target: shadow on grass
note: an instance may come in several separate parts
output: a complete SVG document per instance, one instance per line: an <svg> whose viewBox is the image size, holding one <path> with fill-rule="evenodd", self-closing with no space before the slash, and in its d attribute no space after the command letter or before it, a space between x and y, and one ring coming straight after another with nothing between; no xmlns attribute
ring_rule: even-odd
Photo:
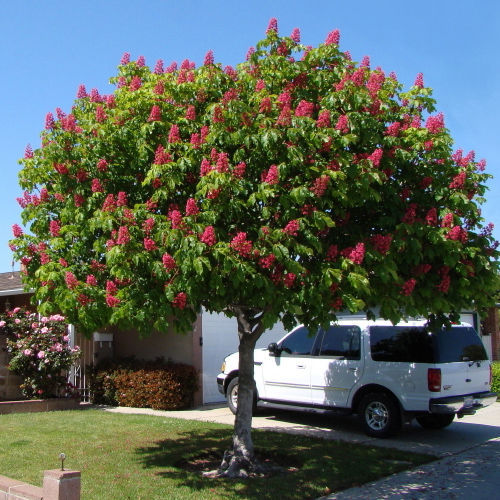
<svg viewBox="0 0 500 500"><path fill-rule="evenodd" d="M373 448L302 436L291 436L273 432L253 431L253 441L257 452L283 460L283 465L294 467L293 471L286 471L282 474L263 478L259 477L244 480L212 479L202 477L200 473L186 471L182 464L197 457L222 457L223 452L231 446L232 429L213 429L206 431L192 431L180 433L176 438L157 441L153 445L136 449L135 451L142 466L151 473L197 492L204 491L216 498L232 498L268 500L279 498L304 500L317 498L327 493L362 484L421 463L429 462L429 457L415 456L410 459L408 454L394 450Z"/></svg>

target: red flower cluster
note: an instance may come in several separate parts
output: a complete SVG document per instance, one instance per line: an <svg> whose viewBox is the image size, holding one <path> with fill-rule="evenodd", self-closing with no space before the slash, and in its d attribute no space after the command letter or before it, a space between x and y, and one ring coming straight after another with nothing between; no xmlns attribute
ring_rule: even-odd
<svg viewBox="0 0 500 500"><path fill-rule="evenodd" d="M328 175L323 175L320 177L315 179L314 183L312 187L310 187L310 191L316 196L320 198L321 197L323 196L327 189L329 184L330 178Z"/></svg>
<svg viewBox="0 0 500 500"><path fill-rule="evenodd" d="M440 132L444 127L444 117L443 113L438 113L437 115L433 116L429 116L426 121L426 127L431 134L435 134Z"/></svg>
<svg viewBox="0 0 500 500"><path fill-rule="evenodd" d="M157 250L157 248L156 244L153 239L148 238L144 238L143 243L144 247L146 250L147 251L152 251Z"/></svg>
<svg viewBox="0 0 500 500"><path fill-rule="evenodd" d="M119 191L117 197L117 201L116 203L117 207L124 206L128 205L127 204L127 195L125 192L121 191Z"/></svg>
<svg viewBox="0 0 500 500"><path fill-rule="evenodd" d="M383 155L383 151L381 148L377 148L368 158L372 162L375 167L379 167Z"/></svg>
<svg viewBox="0 0 500 500"><path fill-rule="evenodd" d="M271 165L269 169L269 170L264 172L265 177L264 178L264 182L269 183L267 184L273 185L277 184L279 181L279 176L278 167L275 165Z"/></svg>
<svg viewBox="0 0 500 500"><path fill-rule="evenodd" d="M156 121L161 121L161 110L159 106L157 105L153 105L150 112L148 119L149 122Z"/></svg>
<svg viewBox="0 0 500 500"><path fill-rule="evenodd" d="M385 135L393 137L397 137L399 134L401 127L401 123L399 122L394 122L391 124L386 128Z"/></svg>
<svg viewBox="0 0 500 500"><path fill-rule="evenodd" d="M240 255L244 257L248 257L252 250L252 242L247 240L247 236L246 232L238 232L238 234L231 240L230 247L237 251Z"/></svg>
<svg viewBox="0 0 500 500"><path fill-rule="evenodd" d="M443 228L449 227L451 228L453 224L454 217L453 213L449 212L447 213L446 213L442 220L441 225Z"/></svg>
<svg viewBox="0 0 500 500"><path fill-rule="evenodd" d="M217 158L217 162L216 167L217 172L222 173L228 172L229 162L227 153L219 153Z"/></svg>
<svg viewBox="0 0 500 500"><path fill-rule="evenodd" d="M262 268L267 269L271 268L274 264L276 258L274 254L269 254L269 255L260 259L259 260L259 264Z"/></svg>
<svg viewBox="0 0 500 500"><path fill-rule="evenodd" d="M365 251L365 247L364 243L359 243L354 247L349 247L341 251L341 255L352 261L355 264L360 265L364 259Z"/></svg>
<svg viewBox="0 0 500 500"><path fill-rule="evenodd" d="M330 114L329 110L322 110L319 114L318 118L316 122L317 127L320 127L327 128L331 127L331 123Z"/></svg>
<svg viewBox="0 0 500 500"><path fill-rule="evenodd" d="M431 269L433 267L429 264L419 264L419 265L413 268L412 273L413 275L418 276L428 273Z"/></svg>
<svg viewBox="0 0 500 500"><path fill-rule="evenodd" d="M416 280L412 278L408 280L402 285L402 290L399 292L402 294L406 296L407 296L411 295L416 284Z"/></svg>
<svg viewBox="0 0 500 500"><path fill-rule="evenodd" d="M108 306L109 307L117 307L120 303L121 302L118 298L111 295L106 295L105 299Z"/></svg>
<svg viewBox="0 0 500 500"><path fill-rule="evenodd" d="M13 234L15 238L17 238L23 235L23 231L21 227L18 224L14 224L12 227Z"/></svg>
<svg viewBox="0 0 500 500"><path fill-rule="evenodd" d="M297 236L300 228L300 224L297 220L293 220L289 222L288 223L282 231L286 234L290 236Z"/></svg>
<svg viewBox="0 0 500 500"><path fill-rule="evenodd" d="M402 218L402 222L410 225L415 223L416 221L416 212L418 205L415 203L411 203L405 214Z"/></svg>
<svg viewBox="0 0 500 500"><path fill-rule="evenodd" d="M129 90L132 91L138 90L142 85L142 83L141 78L137 76L133 76L129 85Z"/></svg>
<svg viewBox="0 0 500 500"><path fill-rule="evenodd" d="M166 253L162 256L162 261L163 265L167 270L171 270L177 267L175 260L170 254Z"/></svg>
<svg viewBox="0 0 500 500"><path fill-rule="evenodd" d="M108 166L106 159L100 159L97 164L97 168L99 171L104 172L107 170Z"/></svg>
<svg viewBox="0 0 500 500"><path fill-rule="evenodd" d="M346 115L340 115L336 124L335 128L341 132L342 133L348 133L349 131L348 119Z"/></svg>
<svg viewBox="0 0 500 500"><path fill-rule="evenodd" d="M378 252L383 255L387 254L389 250L392 240L392 235L384 235L378 234L371 237L370 240L371 243Z"/></svg>
<svg viewBox="0 0 500 500"><path fill-rule="evenodd" d="M196 119L196 110L194 105L189 105L186 111L185 119L191 120L191 121Z"/></svg>
<svg viewBox="0 0 500 500"><path fill-rule="evenodd" d="M59 237L60 235L61 224L60 223L58 220L51 220L49 224L49 230L52 236L55 237Z"/></svg>
<svg viewBox="0 0 500 500"><path fill-rule="evenodd" d="M187 303L187 295L185 292L181 292L177 294L172 303L173 307L181 309L181 310L184 309Z"/></svg>
<svg viewBox="0 0 500 500"><path fill-rule="evenodd" d="M441 282L436 286L437 290L442 292L443 293L447 293L450 285L451 284L451 280L448 274L450 269L448 266L443 266L439 271L438 269L438 273L441 277Z"/></svg>
<svg viewBox="0 0 500 500"><path fill-rule="evenodd" d="M95 178L93 180L92 178L91 188L92 192L103 192L103 188L99 179Z"/></svg>
<svg viewBox="0 0 500 500"><path fill-rule="evenodd" d="M428 226L436 226L437 224L437 210L436 208L432 208L427 212L425 220Z"/></svg>
<svg viewBox="0 0 500 500"><path fill-rule="evenodd" d="M462 170L460 173L455 176L449 186L450 189L462 189L464 186L467 176L466 172Z"/></svg>
<svg viewBox="0 0 500 500"><path fill-rule="evenodd" d="M329 33L326 39L325 44L326 45L334 44L338 45L339 44L340 36L340 32L337 28Z"/></svg>
<svg viewBox="0 0 500 500"><path fill-rule="evenodd" d="M102 106L97 106L95 114L96 120L99 123L103 123L107 118L106 112L105 111Z"/></svg>
<svg viewBox="0 0 500 500"><path fill-rule="evenodd" d="M291 288L294 284L296 277L297 276L293 273L287 273L284 277L283 279L284 285L287 288Z"/></svg>
<svg viewBox="0 0 500 500"><path fill-rule="evenodd" d="M235 177L237 179L242 179L244 176L246 168L246 163L244 162L239 162L233 169L233 177Z"/></svg>
<svg viewBox="0 0 500 500"><path fill-rule="evenodd" d="M113 194L111 193L112 194L108 194L104 202L102 207L102 211L107 212L114 212L116 208L116 202Z"/></svg>
<svg viewBox="0 0 500 500"><path fill-rule="evenodd" d="M215 106L213 114L213 123L223 123L225 120L223 115L222 110L220 106Z"/></svg>
<svg viewBox="0 0 500 500"><path fill-rule="evenodd" d="M118 231L118 233L117 244L122 245L124 245L130 242L131 237L130 236L129 231L127 226L121 226Z"/></svg>
<svg viewBox="0 0 500 500"><path fill-rule="evenodd" d="M468 239L468 232L465 230L460 226L455 226L447 233L446 238L452 240L459 241L464 244L467 243Z"/></svg>
<svg viewBox="0 0 500 500"><path fill-rule="evenodd" d="M207 226L204 231L200 238L200 241L208 245L208 246L212 246L216 243L216 239L215 232L213 226Z"/></svg>
<svg viewBox="0 0 500 500"><path fill-rule="evenodd" d="M181 140L178 126L175 124L173 124L169 132L168 138L168 142L170 143L174 143L181 142Z"/></svg>
<svg viewBox="0 0 500 500"><path fill-rule="evenodd" d="M186 210L186 216L191 216L196 215L199 213L199 209L197 205L196 200L192 198L190 198L187 200L185 212Z"/></svg>
<svg viewBox="0 0 500 500"><path fill-rule="evenodd" d="M168 219L169 219L171 223L172 229L181 229L183 224L183 218L181 212L178 210L172 210L169 214Z"/></svg>
<svg viewBox="0 0 500 500"><path fill-rule="evenodd" d="M66 270L65 275L65 282L68 288L71 290L75 289L78 285L79 283L77 279L72 272Z"/></svg>
<svg viewBox="0 0 500 500"><path fill-rule="evenodd" d="M86 284L90 285L91 286L97 286L98 284L97 280L94 275L90 274L92 275L87 275L86 280Z"/></svg>
<svg viewBox="0 0 500 500"><path fill-rule="evenodd" d="M295 116L300 117L311 117L314 111L314 104L304 100L301 100L295 111Z"/></svg>
<svg viewBox="0 0 500 500"><path fill-rule="evenodd" d="M262 113L268 113L272 111L272 102L270 98L271 97L265 97L260 101L259 112Z"/></svg>
<svg viewBox="0 0 500 500"><path fill-rule="evenodd" d="M154 164L156 165L160 165L168 163L172 161L171 156L164 148L162 145L158 145L157 150L156 148L155 155Z"/></svg>

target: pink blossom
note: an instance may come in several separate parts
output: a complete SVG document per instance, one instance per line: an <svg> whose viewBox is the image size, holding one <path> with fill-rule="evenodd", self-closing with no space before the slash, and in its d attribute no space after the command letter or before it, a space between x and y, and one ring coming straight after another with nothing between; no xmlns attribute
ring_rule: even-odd
<svg viewBox="0 0 500 500"><path fill-rule="evenodd" d="M266 85L264 81L265 80L259 79L256 83L255 88L255 92L259 92L266 89Z"/></svg>
<svg viewBox="0 0 500 500"><path fill-rule="evenodd" d="M279 174L278 167L275 165L271 165L266 175L265 180L264 182L269 183L267 184L273 185L277 184L279 181Z"/></svg>
<svg viewBox="0 0 500 500"><path fill-rule="evenodd" d="M155 65L154 72L156 74L162 74L164 70L163 69L163 60L159 59L160 60L157 60Z"/></svg>
<svg viewBox="0 0 500 500"><path fill-rule="evenodd" d="M416 219L416 212L418 205L415 203L411 203L405 214L402 218L402 222L410 225L415 223Z"/></svg>
<svg viewBox="0 0 500 500"><path fill-rule="evenodd" d="M453 224L454 217L453 213L449 212L447 213L446 213L442 220L441 225L443 228L449 227L451 228Z"/></svg>
<svg viewBox="0 0 500 500"><path fill-rule="evenodd" d="M204 231L200 238L200 241L206 244L211 247L215 244L217 240L216 239L215 232L213 226L207 226Z"/></svg>
<svg viewBox="0 0 500 500"><path fill-rule="evenodd" d="M92 275L87 275L86 280L86 284L90 285L91 286L97 286L97 280L94 275L90 274Z"/></svg>
<svg viewBox="0 0 500 500"><path fill-rule="evenodd" d="M167 253L165 253L162 257L162 261L164 268L170 270L174 269L178 266L177 265L173 257Z"/></svg>
<svg viewBox="0 0 500 500"><path fill-rule="evenodd" d="M468 240L468 235L467 231L458 226L459 225L455 226L447 233L446 238L452 240L459 241L465 244Z"/></svg>
<svg viewBox="0 0 500 500"><path fill-rule="evenodd" d="M168 142L171 143L176 143L181 141L179 130L179 127L175 124L173 124L170 129L168 137Z"/></svg>
<svg viewBox="0 0 500 500"><path fill-rule="evenodd" d="M118 292L118 288L115 282L111 280L107 280L106 285L106 293L110 295L114 295Z"/></svg>
<svg viewBox="0 0 500 500"><path fill-rule="evenodd" d="M31 144L28 144L25 149L25 153L24 158L30 159L28 158L33 158L33 151L30 145Z"/></svg>
<svg viewBox="0 0 500 500"><path fill-rule="evenodd" d="M255 49L254 47L250 47L247 52L246 57L247 62L254 53L255 53Z"/></svg>
<svg viewBox="0 0 500 500"><path fill-rule="evenodd" d="M121 302L118 298L111 295L106 295L105 299L108 306L109 307L117 307L120 303Z"/></svg>
<svg viewBox="0 0 500 500"><path fill-rule="evenodd" d="M299 231L300 227L299 221L295 220L293 220L289 222L288 223L282 231L286 234L290 236L297 236Z"/></svg>
<svg viewBox="0 0 500 500"><path fill-rule="evenodd" d="M160 165L168 163L172 161L171 156L168 152L167 153L162 145L158 145L157 150L156 148L155 155L154 164L156 165Z"/></svg>
<svg viewBox="0 0 500 500"><path fill-rule="evenodd" d="M49 230L51 234L53 237L57 237L60 236L60 232L61 226L59 221L57 220L51 220L49 224Z"/></svg>
<svg viewBox="0 0 500 500"><path fill-rule="evenodd" d="M295 111L295 116L300 117L311 117L314 111L314 104L304 100L301 100Z"/></svg>
<svg viewBox="0 0 500 500"><path fill-rule="evenodd" d="M190 216L199 214L199 209L197 205L196 200L192 198L189 198L186 203L186 207L185 212L186 210L186 216Z"/></svg>
<svg viewBox="0 0 500 500"><path fill-rule="evenodd" d="M219 153L217 159L216 169L219 173L223 173L228 172L229 163L228 160L228 154L226 153Z"/></svg>
<svg viewBox="0 0 500 500"><path fill-rule="evenodd" d="M467 178L467 175L465 171L461 171L460 173L455 176L449 186L450 189L462 189L464 186L465 182Z"/></svg>
<svg viewBox="0 0 500 500"><path fill-rule="evenodd" d="M331 127L331 123L330 114L329 110L322 110L319 114L318 118L316 122L317 127L322 127L327 128Z"/></svg>
<svg viewBox="0 0 500 500"><path fill-rule="evenodd" d="M102 207L102 211L107 212L114 212L116 208L116 203L114 195L111 193L112 194L108 194L104 202Z"/></svg>
<svg viewBox="0 0 500 500"><path fill-rule="evenodd" d="M150 112L148 119L149 122L156 121L161 121L161 110L159 106L157 105L153 105Z"/></svg>
<svg viewBox="0 0 500 500"><path fill-rule="evenodd" d="M428 117L426 123L426 127L431 134L435 134L441 131L444 127L444 117L443 113L438 113L437 115Z"/></svg>
<svg viewBox="0 0 500 500"><path fill-rule="evenodd" d="M165 73L172 73L176 71L177 69L177 63L178 62L174 61L165 69Z"/></svg>
<svg viewBox="0 0 500 500"><path fill-rule="evenodd" d="M267 30L266 31L266 35L273 33L277 34L278 30L278 28L277 19L273 17L273 18L270 19Z"/></svg>
<svg viewBox="0 0 500 500"><path fill-rule="evenodd" d="M121 191L119 191L117 197L117 201L116 203L117 207L124 206L128 205L127 204L127 195L125 192Z"/></svg>
<svg viewBox="0 0 500 500"><path fill-rule="evenodd" d="M102 106L97 106L95 115L96 117L96 121L100 123L103 123L107 118L107 116Z"/></svg>
<svg viewBox="0 0 500 500"><path fill-rule="evenodd" d="M101 184L99 179L95 178L92 180L91 188L92 192L103 192L103 188Z"/></svg>
<svg viewBox="0 0 500 500"><path fill-rule="evenodd" d="M364 243L358 243L354 248L350 247L345 249L341 252L343 256L348 258L350 260L355 264L360 265L364 259L365 251L365 247Z"/></svg>
<svg viewBox="0 0 500 500"><path fill-rule="evenodd" d="M25 349L24 351L23 349L23 354L26 356L31 356L32 354L32 350L30 349Z"/></svg>
<svg viewBox="0 0 500 500"><path fill-rule="evenodd" d="M100 159L97 164L97 168L100 172L104 172L107 170L108 166L108 164L106 160L104 159Z"/></svg>
<svg viewBox="0 0 500 500"><path fill-rule="evenodd" d="M181 310L185 308L187 301L187 295L185 292L181 292L176 295L176 296L173 301L172 304L173 307L181 309Z"/></svg>
<svg viewBox="0 0 500 500"><path fill-rule="evenodd" d="M136 63L138 67L144 67L145 65L145 57L141 55L140 55L137 60Z"/></svg>
<svg viewBox="0 0 500 500"><path fill-rule="evenodd" d="M117 242L118 245L124 245L130 242L131 237L130 236L129 231L127 226L121 226L118 231L118 235Z"/></svg>
<svg viewBox="0 0 500 500"><path fill-rule="evenodd" d="M222 110L220 106L216 105L214 108L212 121L215 123L223 123L225 120L223 115Z"/></svg>
<svg viewBox="0 0 500 500"><path fill-rule="evenodd" d="M140 77L138 76L133 76L129 85L129 90L132 91L138 90L142 85L142 82Z"/></svg>
<svg viewBox="0 0 500 500"><path fill-rule="evenodd" d="M129 63L130 61L130 53L126 52L125 52L122 57L120 64L123 65L125 65Z"/></svg>
<svg viewBox="0 0 500 500"><path fill-rule="evenodd" d="M346 115L340 115L339 117L335 128L341 132L342 133L348 133L349 131L348 118Z"/></svg>
<svg viewBox="0 0 500 500"><path fill-rule="evenodd" d="M200 170L200 176L202 177L208 174L212 169L210 162L207 158L203 158L201 163Z"/></svg>
<svg viewBox="0 0 500 500"><path fill-rule="evenodd" d="M262 268L266 269L271 268L274 264L276 258L274 254L269 254L268 256L264 257L263 257L259 260L259 264Z"/></svg>
<svg viewBox="0 0 500 500"><path fill-rule="evenodd" d="M315 179L313 186L310 187L310 191L315 194L315 196L319 197L319 198L323 196L327 189L329 184L330 178L328 175L323 175Z"/></svg>
<svg viewBox="0 0 500 500"><path fill-rule="evenodd" d="M53 129L55 123L53 115L50 112L46 114L45 121L45 129L49 130Z"/></svg>
<svg viewBox="0 0 500 500"><path fill-rule="evenodd" d="M371 243L380 254L385 255L389 250L392 240L392 235L384 235L378 234L371 237L370 240Z"/></svg>
<svg viewBox="0 0 500 500"><path fill-rule="evenodd" d="M66 270L65 275L65 280L67 287L71 290L75 289L78 285L78 281L72 272Z"/></svg>
<svg viewBox="0 0 500 500"><path fill-rule="evenodd" d="M172 210L167 218L171 221L172 229L181 229L183 224L183 218L181 212L178 210Z"/></svg>
<svg viewBox="0 0 500 500"><path fill-rule="evenodd" d="M200 147L201 143L201 141L200 134L196 133L192 133L194 134L191 134L190 143L193 147L193 149L197 149Z"/></svg>
<svg viewBox="0 0 500 500"><path fill-rule="evenodd" d="M292 122L291 119L291 108L288 106L284 106L281 111L279 116L276 122L276 126L290 126Z"/></svg>
<svg viewBox="0 0 500 500"><path fill-rule="evenodd" d="M402 285L402 289L400 293L406 296L407 296L411 295L416 284L416 280L412 278L408 280Z"/></svg>
<svg viewBox="0 0 500 500"><path fill-rule="evenodd" d="M250 255L252 248L252 242L246 239L247 235L246 232L239 232L232 240L230 244L231 248L237 251L241 256L246 257Z"/></svg>
<svg viewBox="0 0 500 500"><path fill-rule="evenodd" d="M143 245L144 243L144 248L148 251L152 251L157 250L157 248L156 244L153 239L148 238L144 238Z"/></svg>
<svg viewBox="0 0 500 500"><path fill-rule="evenodd" d="M337 29L334 30L329 33L325 42L325 45L335 44L337 45L339 44L340 36L340 31Z"/></svg>
<svg viewBox="0 0 500 500"><path fill-rule="evenodd" d="M142 230L144 231L146 235L150 235L154 227L156 222L154 218L149 218L145 220L142 226Z"/></svg>
<svg viewBox="0 0 500 500"><path fill-rule="evenodd" d="M401 128L401 123L399 122L394 122L388 126L385 132L385 135L396 137L398 136Z"/></svg>
<svg viewBox="0 0 500 500"><path fill-rule="evenodd" d="M327 253L325 260L333 262L336 260L338 253L338 246L336 245L331 245L328 250Z"/></svg>
<svg viewBox="0 0 500 500"><path fill-rule="evenodd" d="M379 167L383 155L383 151L381 148L377 148L368 158L373 163L374 167Z"/></svg>
<svg viewBox="0 0 500 500"><path fill-rule="evenodd" d="M436 208L432 208L427 212L425 220L428 226L436 226L437 224L437 210Z"/></svg>
<svg viewBox="0 0 500 500"><path fill-rule="evenodd" d="M419 88L423 88L424 86L423 78L423 74L422 73L418 73L416 79L414 83L414 87L415 86Z"/></svg>
<svg viewBox="0 0 500 500"><path fill-rule="evenodd" d="M294 284L296 277L297 276L293 273L288 273L284 276L283 280L284 282L284 286L287 288L291 288Z"/></svg>
<svg viewBox="0 0 500 500"><path fill-rule="evenodd" d="M15 238L17 238L23 235L23 231L21 227L18 224L14 224L12 227L13 234Z"/></svg>
<svg viewBox="0 0 500 500"><path fill-rule="evenodd" d="M205 126L202 127L200 131L200 138L202 143L204 143L210 131L209 127L205 125Z"/></svg>
<svg viewBox="0 0 500 500"><path fill-rule="evenodd" d="M189 120L195 120L196 118L196 110L194 105L189 105L186 112L185 118Z"/></svg>
<svg viewBox="0 0 500 500"><path fill-rule="evenodd" d="M290 36L291 39L296 43L300 43L300 31L298 27L294 28Z"/></svg>
<svg viewBox="0 0 500 500"><path fill-rule="evenodd" d="M213 52L214 51L210 50L205 54L204 61L204 66L214 65L214 57Z"/></svg>
<svg viewBox="0 0 500 500"><path fill-rule="evenodd" d="M242 179L244 176L246 168L246 163L244 162L240 162L234 167L233 172L233 176L237 179Z"/></svg>

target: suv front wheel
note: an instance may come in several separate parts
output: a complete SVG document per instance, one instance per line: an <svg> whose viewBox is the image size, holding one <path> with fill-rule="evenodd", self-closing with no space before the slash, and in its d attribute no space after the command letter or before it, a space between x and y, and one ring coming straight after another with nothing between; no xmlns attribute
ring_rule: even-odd
<svg viewBox="0 0 500 500"><path fill-rule="evenodd" d="M226 394L228 406L232 413L236 415L238 398L238 377L235 377L229 382ZM257 398L255 392L254 394L252 406L252 416L257 412Z"/></svg>
<svg viewBox="0 0 500 500"><path fill-rule="evenodd" d="M401 428L401 415L397 403L388 395L382 392L378 393L370 393L363 397L358 407L358 417L361 421L361 425L364 431L368 436L380 438L388 438L398 433Z"/></svg>

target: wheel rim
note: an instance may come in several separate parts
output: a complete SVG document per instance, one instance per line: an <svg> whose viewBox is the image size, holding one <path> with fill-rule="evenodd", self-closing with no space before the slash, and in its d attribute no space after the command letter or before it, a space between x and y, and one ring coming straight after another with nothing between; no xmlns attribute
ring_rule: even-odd
<svg viewBox="0 0 500 500"><path fill-rule="evenodd" d="M232 389L230 393L230 396L231 402L234 408L237 408L238 394L238 385L235 385Z"/></svg>
<svg viewBox="0 0 500 500"><path fill-rule="evenodd" d="M386 406L382 403L378 401L374 401L367 406L365 412L365 418L366 422L371 429L376 430L381 430L387 425L389 418L389 412Z"/></svg>

